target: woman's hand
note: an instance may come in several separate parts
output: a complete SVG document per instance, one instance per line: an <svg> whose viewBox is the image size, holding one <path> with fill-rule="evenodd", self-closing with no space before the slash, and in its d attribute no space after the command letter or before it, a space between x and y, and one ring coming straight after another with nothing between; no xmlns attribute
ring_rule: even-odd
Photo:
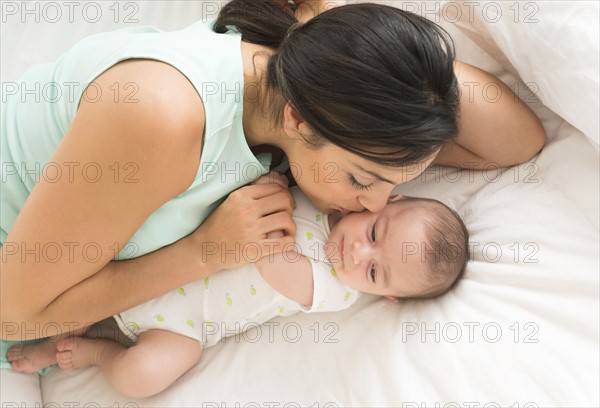
<svg viewBox="0 0 600 408"><path fill-rule="evenodd" d="M271 172L267 174L260 177L252 183L256 185L260 184L275 183L285 188L288 188L289 181L286 176L282 174L275 171L271 171ZM284 237L284 233L281 229L276 231L268 232L267 237L268 239Z"/></svg>
<svg viewBox="0 0 600 408"><path fill-rule="evenodd" d="M284 174L274 171L272 171L260 177L252 183L254 185L271 183L275 183L280 185L285 188L288 188L289 182L288 178Z"/></svg>
<svg viewBox="0 0 600 408"><path fill-rule="evenodd" d="M287 0L274 0L276 4L291 14L293 13L298 20L303 23L321 13L334 7L346 4L346 1L311 0L295 0L296 8L294 12Z"/></svg>
<svg viewBox="0 0 600 408"><path fill-rule="evenodd" d="M202 264L208 264L208 270L231 269L249 263L257 262L260 258L289 250L295 243L296 226L292 218L292 213L295 203L291 193L283 186L277 183L268 183L243 187L231 193L228 197L190 237ZM281 230L285 233L280 237L270 238L269 233Z"/></svg>

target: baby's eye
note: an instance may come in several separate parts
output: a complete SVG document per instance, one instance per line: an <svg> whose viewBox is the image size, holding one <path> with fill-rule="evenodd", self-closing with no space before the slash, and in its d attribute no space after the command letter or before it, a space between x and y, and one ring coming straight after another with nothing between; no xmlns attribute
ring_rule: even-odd
<svg viewBox="0 0 600 408"><path fill-rule="evenodd" d="M374 284L376 280L376 270L374 265L372 265L371 268L370 272L370 276L373 282Z"/></svg>
<svg viewBox="0 0 600 408"><path fill-rule="evenodd" d="M374 241L375 243L376 237L376 223L374 223L372 229L371 235L373 243Z"/></svg>

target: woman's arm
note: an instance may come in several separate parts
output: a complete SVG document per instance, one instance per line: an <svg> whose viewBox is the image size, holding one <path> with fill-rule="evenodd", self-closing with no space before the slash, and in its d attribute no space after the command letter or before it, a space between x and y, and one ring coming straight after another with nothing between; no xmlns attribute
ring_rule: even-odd
<svg viewBox="0 0 600 408"><path fill-rule="evenodd" d="M104 291L111 283L98 284L98 280L89 278L105 267L151 213L172 197L184 191L192 183L202 141L190 137L192 131L201 136L205 118L194 116L190 112L202 112L202 103L183 77L166 64L143 61L127 61L111 68L95 80L96 88L109 89L115 83L136 83L138 90L135 104L113 99L111 94L91 103L83 98L75 118L50 161L57 164L76 163L80 169L89 164L101 169L104 176L94 183L81 177L61 177L54 183L41 177L20 212L2 248L1 300L2 312L2 338L20 340L23 330L13 331L15 325L26 325L29 330L50 324L64 326L67 322L88 324L97 316L106 317L108 310L86 310L84 297L67 296L70 300L62 303L62 298L72 288L89 279L99 291L90 295L104 297L118 309L129 302L128 296L118 298ZM132 162L137 170L131 182L107 176L114 165L121 167ZM136 292L135 286L128 286L121 291ZM167 80L173 84L172 89L165 86ZM54 252L45 253L43 248L48 248ZM68 317L55 312L67 312ZM40 338L46 333L35 333Z"/></svg>
<svg viewBox="0 0 600 408"><path fill-rule="evenodd" d="M2 339L17 341L52 336L58 333L77 329L86 326L173 290L188 282L206 277L215 272L210 265L198 262L195 257L190 257L197 249L192 247L187 240L180 240L166 247L135 259L124 261L111 261L100 270L57 296L49 305L40 305L41 310L31 316L35 311L23 311L23 306L14 304L9 307L2 299ZM24 295L21 301L36 302L30 295ZM20 307L19 312L15 317L13 307ZM4 312L5 306L8 312Z"/></svg>
<svg viewBox="0 0 600 408"><path fill-rule="evenodd" d="M106 97L92 103L82 100L77 115L50 161L57 163L77 163L79 168L91 162L109 174L110 166L135 163L137 170L133 184L103 176L98 182L89 182L82 178L63 177L52 184L42 177L27 200L1 249L2 272L0 276L1 339L12 340L39 337L48 336L93 322L167 292L179 285L245 260L222 259L219 250L211 257L197 261L207 237L226 244L256 242L262 245L267 231L278 229L294 232L291 217L292 198L281 186L273 185L238 190L196 232L172 245L140 258L135 262L110 262L112 258L127 242L150 214L176 195L186 190L195 177L199 163L204 125L203 106L198 94L182 74L169 65L153 61L133 60L116 65L95 80L98 88L109 89L115 83L135 82L138 88L136 104L112 100L112 92L105 92ZM254 208L268 198L280 202L269 217ZM217 228L228 223L235 224L238 234L234 238ZM289 235L274 241L280 244L292 241ZM57 248L63 250L59 258L51 251ZM257 223L262 227L255 232Z"/></svg>
<svg viewBox="0 0 600 408"><path fill-rule="evenodd" d="M284 211L291 213L292 205L275 185L268 188L245 187L232 193L235 200L227 199L218 209L222 214L214 213L192 234L170 245L135 259L110 262L99 271L62 293L39 314L23 321L5 318L6 314L2 312L2 340L23 340L54 335L60 332L59 324L63 326L62 331L75 330L162 295L192 281L201 280L223 269L231 269L256 258L245 260L241 255L237 261L233 253L224 254L212 251L208 254L203 251L203 244L209 243L213 249L214 237L219 236L219 243L224 243L226 248L233 248L237 242L242 248L245 242L261 242L243 236L244 227L254 226L254 230L247 230L254 237L258 231L255 220L246 222L230 215L242 213L240 207L257 209L264 208L266 200L276 201L282 208L289 205ZM291 238L295 233L295 225L290 229L282 225L289 235L277 241L267 233L269 239L261 241L267 244L263 248L263 260L281 256L278 252L294 243ZM265 224L264 230L276 229L270 224Z"/></svg>
<svg viewBox="0 0 600 408"><path fill-rule="evenodd" d="M511 89L496 77L476 67L456 61L455 70L461 92L460 105L459 134L455 141L445 146L433 163L451 166L475 169L483 169L487 166L506 167L525 162L539 152L545 143L545 131L540 121L533 111L513 93Z"/></svg>

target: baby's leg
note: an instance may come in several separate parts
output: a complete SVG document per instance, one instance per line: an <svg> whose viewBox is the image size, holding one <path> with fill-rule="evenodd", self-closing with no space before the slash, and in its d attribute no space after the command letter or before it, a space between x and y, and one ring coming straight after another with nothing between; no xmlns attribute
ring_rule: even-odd
<svg viewBox="0 0 600 408"><path fill-rule="evenodd" d="M110 384L125 396L133 398L145 398L156 394L164 390L199 361L202 349L200 342L191 338L171 332L160 330L150 330L140 334L137 344L129 348L112 340L100 339L92 340L80 337L61 340L57 345L57 359L60 367L66 369L78 368L90 365L96 365L100 366L105 377Z"/></svg>
<svg viewBox="0 0 600 408"><path fill-rule="evenodd" d="M90 326L88 326L77 330L57 336L48 338L38 343L24 345L20 344L14 346L9 349L6 356L11 365L13 370L26 373L34 373L44 368L57 363L56 358L56 350L57 342L65 338L73 336L83 336Z"/></svg>

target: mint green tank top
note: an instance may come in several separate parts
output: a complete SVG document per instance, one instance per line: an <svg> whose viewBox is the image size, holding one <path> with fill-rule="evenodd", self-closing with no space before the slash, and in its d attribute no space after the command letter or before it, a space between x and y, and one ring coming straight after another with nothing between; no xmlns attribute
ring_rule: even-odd
<svg viewBox="0 0 600 408"><path fill-rule="evenodd" d="M203 151L197 174L191 186L183 193L175 197L151 214L115 259L122 259L140 256L172 243L194 231L230 192L250 182L269 171L271 154L253 155L246 141L242 125L244 79L240 44L241 38L238 33L217 34L212 31L212 22L198 22L180 31L165 32L153 27L129 28L91 36L81 41L54 63L39 65L27 72L18 83L16 92L12 89L3 96L1 126L2 193L1 197L0 238L3 243L37 180L50 174L55 178L57 166L63 170L62 177L68 177L66 164L48 162L73 120L86 86L107 69L121 61L136 58L152 59L170 64L188 78L202 99L205 111L205 129ZM124 100L135 88L117 83L120 93L120 100ZM134 166L126 167L128 163L119 163L122 178L134 170ZM85 97L94 99L98 90L90 88ZM114 173L103 170L101 177L114 177ZM73 171L83 171L84 162L77 167L72 167ZM99 90L103 92L113 92L117 90Z"/></svg>

